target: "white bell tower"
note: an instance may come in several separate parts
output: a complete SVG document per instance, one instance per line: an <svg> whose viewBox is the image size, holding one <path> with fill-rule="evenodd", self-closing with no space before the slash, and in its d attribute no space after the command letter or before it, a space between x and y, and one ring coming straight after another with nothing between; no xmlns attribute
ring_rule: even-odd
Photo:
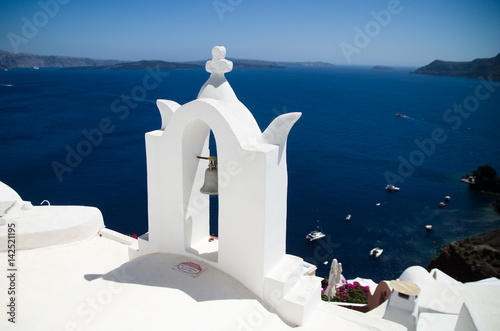
<svg viewBox="0 0 500 331"><path fill-rule="evenodd" d="M303 275L303 259L286 254L287 167L286 162L286 143L289 132L302 113L287 113L276 118L265 131L261 132L252 114L237 98L224 75L232 70L232 62L225 59L226 49L217 45L212 51L213 59L207 62L206 69L211 75L200 91L197 99L181 106L174 101L164 100L156 101L162 117L162 129L146 133L149 228L149 232L139 238L139 249L130 251L131 258L152 253L173 253L199 259L231 275L272 306L275 311L291 323L301 325L320 300L320 281L318 277ZM210 130L214 135L217 147L219 212L218 223L218 240L211 240L209 230L209 196L200 192L209 161L200 158L209 156L208 144Z"/></svg>

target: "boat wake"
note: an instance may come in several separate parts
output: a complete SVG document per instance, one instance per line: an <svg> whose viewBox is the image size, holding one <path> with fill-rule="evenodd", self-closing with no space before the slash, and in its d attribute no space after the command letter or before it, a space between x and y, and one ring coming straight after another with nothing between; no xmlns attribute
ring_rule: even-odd
<svg viewBox="0 0 500 331"><path fill-rule="evenodd" d="M11 84L0 84L0 86L8 87L12 87L15 85Z"/></svg>
<svg viewBox="0 0 500 331"><path fill-rule="evenodd" d="M413 119L415 119L411 117L400 113L397 113L396 116L404 118Z"/></svg>
<svg viewBox="0 0 500 331"><path fill-rule="evenodd" d="M442 127L443 125L444 124L438 121L424 118L414 118L406 115L400 114L402 113L397 113L396 116L410 120L415 122L424 124L426 125L430 125L436 127Z"/></svg>

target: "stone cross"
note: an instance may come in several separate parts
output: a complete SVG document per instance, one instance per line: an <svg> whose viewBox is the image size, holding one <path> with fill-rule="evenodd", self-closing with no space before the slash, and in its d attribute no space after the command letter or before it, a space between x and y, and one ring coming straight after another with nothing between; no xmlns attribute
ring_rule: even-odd
<svg viewBox="0 0 500 331"><path fill-rule="evenodd" d="M224 46L215 46L212 50L213 59L206 63L206 71L212 74L218 75L222 75L227 72L231 71L233 67L233 63L230 61L225 59L226 54L226 50Z"/></svg>

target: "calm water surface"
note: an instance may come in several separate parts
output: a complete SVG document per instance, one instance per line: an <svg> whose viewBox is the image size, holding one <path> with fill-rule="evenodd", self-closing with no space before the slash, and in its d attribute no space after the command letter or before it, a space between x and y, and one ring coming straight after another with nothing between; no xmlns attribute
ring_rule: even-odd
<svg viewBox="0 0 500 331"><path fill-rule="evenodd" d="M395 278L410 265L427 265L444 243L499 227L499 217L489 206L498 196L469 191L459 178L487 162L500 172L500 93L496 90L477 104L467 118L446 111L465 102L473 102L478 80L409 74L414 68L400 68L390 71L359 67L336 67L332 68L236 69L226 75L239 99L250 109L263 131L277 115L288 112L303 112L289 136L287 150L289 183L287 234L287 251L319 266L318 275L327 275L329 267L322 263L337 258L342 264L346 278L367 277L376 281ZM170 99L182 104L194 100L209 74L202 70L165 71L147 81L155 87L144 89L144 78L152 73L142 70L120 71L42 69L16 69L0 72L0 150L3 156L0 165L0 180L14 188L25 199L37 204L46 198L53 204L94 205L102 211L107 227L126 234L147 232L147 196L144 133L160 128L161 119L155 104L156 99ZM306 234L315 228L317 210L326 238L312 243L305 240ZM389 193L385 190L388 175L398 179L399 192ZM385 250L375 261L369 257L369 251L378 244ZM447 194L453 198L445 208L437 207ZM54 163L69 166L58 170L59 179L53 167ZM423 227L431 223L435 228L428 234ZM440 133L438 143L431 143L434 133ZM106 132L101 136L95 132L98 128ZM349 223L344 220L348 214L353 215ZM84 157L74 155L79 150Z"/></svg>

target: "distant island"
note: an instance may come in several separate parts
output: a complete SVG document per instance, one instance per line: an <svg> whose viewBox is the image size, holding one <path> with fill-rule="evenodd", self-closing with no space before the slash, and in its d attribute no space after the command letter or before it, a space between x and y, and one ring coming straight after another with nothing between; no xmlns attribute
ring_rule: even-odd
<svg viewBox="0 0 500 331"><path fill-rule="evenodd" d="M468 62L456 62L436 60L429 64L418 69L411 73L420 74L447 76L454 76L477 79L481 76L487 78L491 73L491 80L500 80L500 52L496 57L484 59L478 59Z"/></svg>
<svg viewBox="0 0 500 331"><path fill-rule="evenodd" d="M276 68L278 69L288 67L334 67L334 64L319 61L317 62L293 62L273 61L269 61L248 59L244 59L230 58L226 58L233 62L233 68ZM203 67L208 59L207 60L203 60L188 62L189 63L203 65Z"/></svg>
<svg viewBox="0 0 500 331"><path fill-rule="evenodd" d="M81 66L107 66L116 64L125 61L115 60L103 60L87 58L61 56L47 55L36 55L25 53L14 53L0 50L0 69L20 68L47 67L58 67Z"/></svg>
<svg viewBox="0 0 500 331"><path fill-rule="evenodd" d="M383 66L377 65L378 66L374 66L373 69L378 70L395 70L395 68L387 66Z"/></svg>
<svg viewBox="0 0 500 331"><path fill-rule="evenodd" d="M204 68L207 61L175 62L171 62L156 60L143 60L141 61L120 63L108 66L94 66L72 67L64 68L64 70L134 70L152 68L159 70L176 70L197 69ZM256 68L277 69L284 68L284 66L277 65L273 63L264 61L255 61L254 63L246 61L233 60L233 68Z"/></svg>
<svg viewBox="0 0 500 331"><path fill-rule="evenodd" d="M0 69L44 67L61 67L65 69L72 70L128 70L154 68L158 70L175 70L205 68L205 64L208 60L204 60L184 62L171 62L156 60L129 61L119 60L103 60L87 58L72 57L48 55L37 55L25 53L14 53L0 50ZM227 58L232 61L234 68L255 68L278 69L289 67L332 67L335 65L324 62L283 62L243 59Z"/></svg>
<svg viewBox="0 0 500 331"><path fill-rule="evenodd" d="M276 62L268 61L254 60L227 58L229 60L233 63L233 68L254 68L277 69L281 69L286 67ZM209 59L204 60L200 60L187 62L187 63L192 64L198 65L204 67L206 63Z"/></svg>
<svg viewBox="0 0 500 331"><path fill-rule="evenodd" d="M194 64L171 62L156 60L147 61L146 59L141 61L120 63L107 66L85 66L67 67L62 70L135 70L153 68L156 70L174 70L197 69L202 68L202 66Z"/></svg>

